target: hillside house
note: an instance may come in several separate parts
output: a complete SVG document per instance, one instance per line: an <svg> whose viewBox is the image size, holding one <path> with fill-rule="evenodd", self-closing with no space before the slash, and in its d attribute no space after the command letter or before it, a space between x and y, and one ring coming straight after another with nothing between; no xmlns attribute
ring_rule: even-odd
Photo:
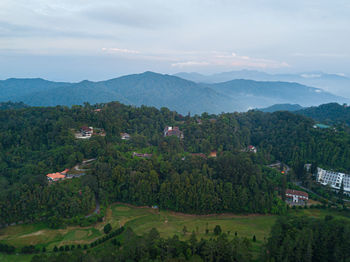
<svg viewBox="0 0 350 262"><path fill-rule="evenodd" d="M191 155L195 157L199 157L205 159L207 159L207 156L205 154L201 153L192 153Z"/></svg>
<svg viewBox="0 0 350 262"><path fill-rule="evenodd" d="M93 133L93 127L91 127L83 126L82 128L81 126L80 133L76 134L76 138L83 139L87 139L91 137Z"/></svg>
<svg viewBox="0 0 350 262"><path fill-rule="evenodd" d="M166 126L164 130L164 137L175 136L177 136L179 139L183 139L184 137L183 132L179 130L179 128L175 126L175 127Z"/></svg>
<svg viewBox="0 0 350 262"><path fill-rule="evenodd" d="M217 151L212 151L211 153L210 151L209 157L216 158L217 156Z"/></svg>
<svg viewBox="0 0 350 262"><path fill-rule="evenodd" d="M124 140L130 140L131 138L131 136L127 133L121 133L121 139Z"/></svg>
<svg viewBox="0 0 350 262"><path fill-rule="evenodd" d="M61 172L51 173L46 175L48 180L51 182L54 182L65 179L69 170L70 169L65 169L65 170Z"/></svg>
<svg viewBox="0 0 350 262"><path fill-rule="evenodd" d="M251 145L248 146L246 151L249 152L253 153L257 153L257 150L255 146Z"/></svg>
<svg viewBox="0 0 350 262"><path fill-rule="evenodd" d="M288 202L292 204L306 204L308 200L308 193L301 191L291 189L287 189L286 191L286 195L287 201Z"/></svg>
<svg viewBox="0 0 350 262"><path fill-rule="evenodd" d="M133 155L131 156L135 157L146 158L151 158L152 156L152 154L142 153L133 152Z"/></svg>

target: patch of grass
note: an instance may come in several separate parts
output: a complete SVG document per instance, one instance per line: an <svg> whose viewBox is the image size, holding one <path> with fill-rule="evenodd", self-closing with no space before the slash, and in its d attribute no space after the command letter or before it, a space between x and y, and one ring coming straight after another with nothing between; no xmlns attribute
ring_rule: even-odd
<svg viewBox="0 0 350 262"><path fill-rule="evenodd" d="M112 208L113 220L114 224L129 226L138 234L142 234L147 232L154 227L159 231L162 237L170 237L176 234L182 239L187 239L194 230L198 238L208 238L214 236L213 230L216 225L220 225L222 229L222 232L229 233L229 237L233 238L236 231L240 237L246 237L250 239L256 234L257 239L262 241L269 234L271 226L273 225L276 219L276 216L266 215L237 215L229 214L205 216L200 216L180 214L168 211L159 211L148 208L125 207L125 205L120 204L116 204L111 207ZM183 229L185 225L187 229L187 233L183 235ZM209 229L209 234L206 234L206 229Z"/></svg>
<svg viewBox="0 0 350 262"><path fill-rule="evenodd" d="M21 254L15 255L17 254L9 255L0 253L0 261L3 262L14 262L12 261L21 262L30 262L32 258L35 255L19 255Z"/></svg>
<svg viewBox="0 0 350 262"><path fill-rule="evenodd" d="M124 204L114 204L107 209L105 221L89 227L84 228L80 227L68 227L64 229L50 229L43 223L24 225L11 226L0 230L0 243L10 244L20 248L26 245L35 245L41 249L44 245L48 252L52 251L54 246L78 244L87 244L104 235L103 230L104 225L111 223L113 230L123 226L130 227L139 235L149 232L152 227L156 228L164 238L171 237L176 234L183 240L189 239L190 235L194 230L198 239L214 237L213 230L217 224L222 228L222 232L228 234L229 238L233 238L236 231L239 237L245 237L252 240L254 234L257 240L253 245L253 252L255 256L259 253L261 245L268 236L271 228L278 216L270 215L244 215L226 214L202 216L189 215L162 210L159 213L157 209L136 207ZM303 215L318 218L323 218L327 215L331 215L336 218L341 218L350 219L350 212L344 212L331 209L291 209L288 214L299 216ZM30 261L31 255L10 255L0 254L0 261L15 261L19 262L24 261ZM188 231L184 234L183 229L185 225ZM207 228L209 231L208 235L206 232Z"/></svg>

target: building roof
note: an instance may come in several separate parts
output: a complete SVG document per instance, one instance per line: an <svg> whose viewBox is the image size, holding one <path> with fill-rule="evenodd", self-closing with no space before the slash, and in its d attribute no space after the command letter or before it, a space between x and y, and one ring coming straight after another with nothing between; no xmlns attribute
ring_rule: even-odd
<svg viewBox="0 0 350 262"><path fill-rule="evenodd" d="M286 192L286 194L296 195L299 196L308 197L308 193L301 191L291 189L287 189Z"/></svg>
<svg viewBox="0 0 350 262"><path fill-rule="evenodd" d="M60 179L65 178L65 175L62 174L58 172L57 173L53 173L45 175L49 178L54 179Z"/></svg>
<svg viewBox="0 0 350 262"><path fill-rule="evenodd" d="M200 157L204 159L208 158L207 157L205 154L201 153L192 153L192 156L195 156Z"/></svg>
<svg viewBox="0 0 350 262"><path fill-rule="evenodd" d="M212 157L216 157L217 155L217 151L213 151L209 153L211 154L208 156Z"/></svg>
<svg viewBox="0 0 350 262"><path fill-rule="evenodd" d="M68 174L66 173L70 170L69 169L65 169L65 170L60 173L63 174Z"/></svg>
<svg viewBox="0 0 350 262"><path fill-rule="evenodd" d="M92 128L85 126L81 127L82 130L86 132L88 132L92 131Z"/></svg>
<svg viewBox="0 0 350 262"><path fill-rule="evenodd" d="M316 124L315 126L321 129L326 129L330 128L330 126L323 124Z"/></svg>

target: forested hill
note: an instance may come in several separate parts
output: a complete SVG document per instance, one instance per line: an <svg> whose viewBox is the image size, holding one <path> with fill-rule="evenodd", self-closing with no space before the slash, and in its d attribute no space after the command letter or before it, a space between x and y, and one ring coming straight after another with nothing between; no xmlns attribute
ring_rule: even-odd
<svg viewBox="0 0 350 262"><path fill-rule="evenodd" d="M267 112L272 113L278 111L291 111L289 112L297 111L303 109L303 107L298 104L276 104L269 107L257 109L258 110L263 112Z"/></svg>
<svg viewBox="0 0 350 262"><path fill-rule="evenodd" d="M342 130L319 130L312 127L314 123L311 119L287 112L266 113L255 111L214 115L203 114L195 117L182 116L165 108L160 110L150 107L133 107L114 102L108 104L76 106L71 108L59 106L0 111L0 225L20 221L49 221L52 226L68 221L84 221L84 216L93 209L95 196L105 205L116 201L120 201L139 205L158 205L162 208L188 213L203 214L220 212L253 213L285 213L286 206L277 196L276 188L283 187L277 174L264 166L279 159L293 167L303 167L305 162L316 162L326 167L350 170L350 135ZM96 159L89 172L84 177L47 185L46 174L72 168L84 159ZM88 139L79 140L73 136L83 125L105 130L105 136L95 135ZM178 126L185 136L182 140L175 136L164 137L163 132L165 126ZM131 136L131 140L121 140L120 134L127 131ZM258 150L257 154L247 151L249 145L254 145ZM133 157L133 152L152 154L145 157ZM216 152L217 157L208 157L212 152Z"/></svg>
<svg viewBox="0 0 350 262"><path fill-rule="evenodd" d="M20 109L30 107L22 102L0 102L0 110L16 109Z"/></svg>
<svg viewBox="0 0 350 262"><path fill-rule="evenodd" d="M200 114L204 112L214 113L244 111L254 108L259 108L284 103L298 103L304 106L309 106L332 102L345 103L347 99L333 95L320 89L306 86L295 83L279 82L263 82L248 80L234 80L222 83L211 84L197 83L174 76L158 74L151 72L146 72L141 74L135 74L104 81L94 82L86 80L78 83L71 83L53 82L40 79L10 79L0 82L0 101L23 102L31 106L81 105L87 102L91 104L118 101L125 104L138 106L145 105L159 108L167 107L184 115L188 113L195 114Z"/></svg>
<svg viewBox="0 0 350 262"><path fill-rule="evenodd" d="M307 116L321 122L329 124L340 124L345 123L350 126L350 107L346 105L341 105L337 103L330 103L328 104L324 104L317 107L311 107L296 111L296 113Z"/></svg>

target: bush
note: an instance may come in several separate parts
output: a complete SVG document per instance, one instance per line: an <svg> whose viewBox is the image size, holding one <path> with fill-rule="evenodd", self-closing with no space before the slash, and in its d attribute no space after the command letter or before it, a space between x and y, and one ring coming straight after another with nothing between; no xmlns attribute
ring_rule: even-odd
<svg viewBox="0 0 350 262"><path fill-rule="evenodd" d="M112 225L111 227L110 223L109 223L105 225L103 231L104 229L104 233L107 234L112 230Z"/></svg>
<svg viewBox="0 0 350 262"><path fill-rule="evenodd" d="M222 231L222 230L220 226L221 225L216 225L214 229L214 234L216 235L220 235Z"/></svg>

